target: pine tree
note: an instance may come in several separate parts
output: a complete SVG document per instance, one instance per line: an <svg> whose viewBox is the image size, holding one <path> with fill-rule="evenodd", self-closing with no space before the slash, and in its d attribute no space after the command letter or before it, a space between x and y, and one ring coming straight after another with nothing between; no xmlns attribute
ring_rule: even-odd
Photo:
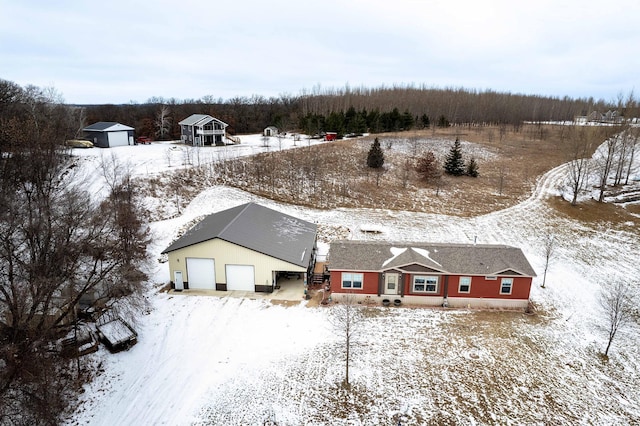
<svg viewBox="0 0 640 426"><path fill-rule="evenodd" d="M414 125L414 118L412 114L407 110L403 113L401 121L402 121L402 130L410 130Z"/></svg>
<svg viewBox="0 0 640 426"><path fill-rule="evenodd" d="M466 168L466 173L467 175L475 178L479 176L477 161L476 163L475 158L471 158Z"/></svg>
<svg viewBox="0 0 640 426"><path fill-rule="evenodd" d="M443 128L451 126L447 118L443 115L440 115L438 119L437 126Z"/></svg>
<svg viewBox="0 0 640 426"><path fill-rule="evenodd" d="M368 167L376 169L382 168L384 161L384 154L381 148L378 138L375 138L369 151L367 159L367 163Z"/></svg>
<svg viewBox="0 0 640 426"><path fill-rule="evenodd" d="M429 182L440 177L442 172L437 160L433 152L429 151L422 156L417 159L415 169L425 181Z"/></svg>
<svg viewBox="0 0 640 426"><path fill-rule="evenodd" d="M462 156L461 148L459 139L456 138L455 142L448 155L445 162L444 167L446 173L455 176L460 176L465 174L465 167L464 162Z"/></svg>
<svg viewBox="0 0 640 426"><path fill-rule="evenodd" d="M430 126L430 122L429 117L425 114L423 114L421 118L422 127L425 128L429 128Z"/></svg>

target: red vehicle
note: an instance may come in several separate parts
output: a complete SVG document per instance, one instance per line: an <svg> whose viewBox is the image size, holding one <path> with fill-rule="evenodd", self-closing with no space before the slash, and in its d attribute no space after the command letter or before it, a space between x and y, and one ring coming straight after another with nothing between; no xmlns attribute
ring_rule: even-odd
<svg viewBox="0 0 640 426"><path fill-rule="evenodd" d="M140 136L136 139L136 143L141 144L149 144L151 143L151 139L149 137L145 136Z"/></svg>

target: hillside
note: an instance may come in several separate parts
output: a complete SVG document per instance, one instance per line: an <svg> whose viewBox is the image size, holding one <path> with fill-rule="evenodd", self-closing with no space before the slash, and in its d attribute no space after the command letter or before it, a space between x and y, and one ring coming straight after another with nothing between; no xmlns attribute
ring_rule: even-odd
<svg viewBox="0 0 640 426"><path fill-rule="evenodd" d="M638 294L637 248L640 241L637 214L616 206L607 217L585 215L595 207L587 202L571 211L558 199L559 189L568 171L558 155L544 172L528 171L529 191L518 189L508 203L481 212L417 211L404 208L351 206L317 208L276 201L235 188L209 183L220 174L221 161L276 149L261 146L260 137L244 137L242 146L201 152L198 158L208 171L191 172L182 148L166 144L117 148L109 151L129 161L139 177L146 180L152 242L149 248L149 297L154 309L139 318L139 343L127 352L111 355L103 349L84 360L86 366L100 366L66 424L269 424L388 424L418 425L431 424L631 424L640 422L640 359L637 321L617 337L608 360L599 355L606 344L605 320L597 299L601 289L618 280L629 282ZM553 232L559 245L548 274L546 288L540 288L541 276L534 280L532 295L536 315L509 312L367 307L367 322L359 338L351 369L355 390L349 395L338 387L343 371L339 347L327 320L330 308L306 306L304 301L293 307L278 306L262 300L177 295L161 291L168 279L168 266L158 261L161 252L192 220L251 200L321 225L324 241L339 231L354 239L499 243L521 247L540 276L543 268L542 238ZM176 191L168 174L172 170L181 176L208 176L207 185ZM93 185L101 185L91 166L100 151L79 151L78 164ZM359 231L363 224L377 224L384 232L374 236ZM167 149L173 149L174 161L168 161ZM457 194L449 193L441 199L450 201Z"/></svg>

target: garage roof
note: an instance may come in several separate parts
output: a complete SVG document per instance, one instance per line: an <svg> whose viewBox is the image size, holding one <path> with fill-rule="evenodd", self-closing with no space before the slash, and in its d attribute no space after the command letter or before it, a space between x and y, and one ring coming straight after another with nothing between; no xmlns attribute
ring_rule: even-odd
<svg viewBox="0 0 640 426"><path fill-rule="evenodd" d="M254 203L248 203L207 216L164 250L163 254L217 238L296 265L304 267L308 266L315 244L317 228L315 224L299 219Z"/></svg>
<svg viewBox="0 0 640 426"><path fill-rule="evenodd" d="M118 131L124 131L135 130L134 128L115 122L98 122L84 128L83 131L103 132Z"/></svg>

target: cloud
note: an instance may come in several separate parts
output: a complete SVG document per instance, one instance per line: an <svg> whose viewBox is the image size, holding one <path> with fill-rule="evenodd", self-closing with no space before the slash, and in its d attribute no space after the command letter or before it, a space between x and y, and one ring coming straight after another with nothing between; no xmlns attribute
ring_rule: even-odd
<svg viewBox="0 0 640 426"><path fill-rule="evenodd" d="M348 82L351 86L405 83L474 88L562 96L611 98L621 91L630 91L636 83L640 54L640 31L635 20L640 14L640 3L621 0L610 6L590 1L553 2L549 0L523 3L498 0L490 1L354 0L311 2L239 0L228 2L185 0L178 3L165 0L154 2L113 0L105 3L75 1L49 2L0 0L0 9L7 18L0 29L0 77L22 84L55 85L68 101L82 103L143 101L152 96L198 98L207 94L225 98L255 94L268 96L296 92L316 85L341 86Z"/></svg>

